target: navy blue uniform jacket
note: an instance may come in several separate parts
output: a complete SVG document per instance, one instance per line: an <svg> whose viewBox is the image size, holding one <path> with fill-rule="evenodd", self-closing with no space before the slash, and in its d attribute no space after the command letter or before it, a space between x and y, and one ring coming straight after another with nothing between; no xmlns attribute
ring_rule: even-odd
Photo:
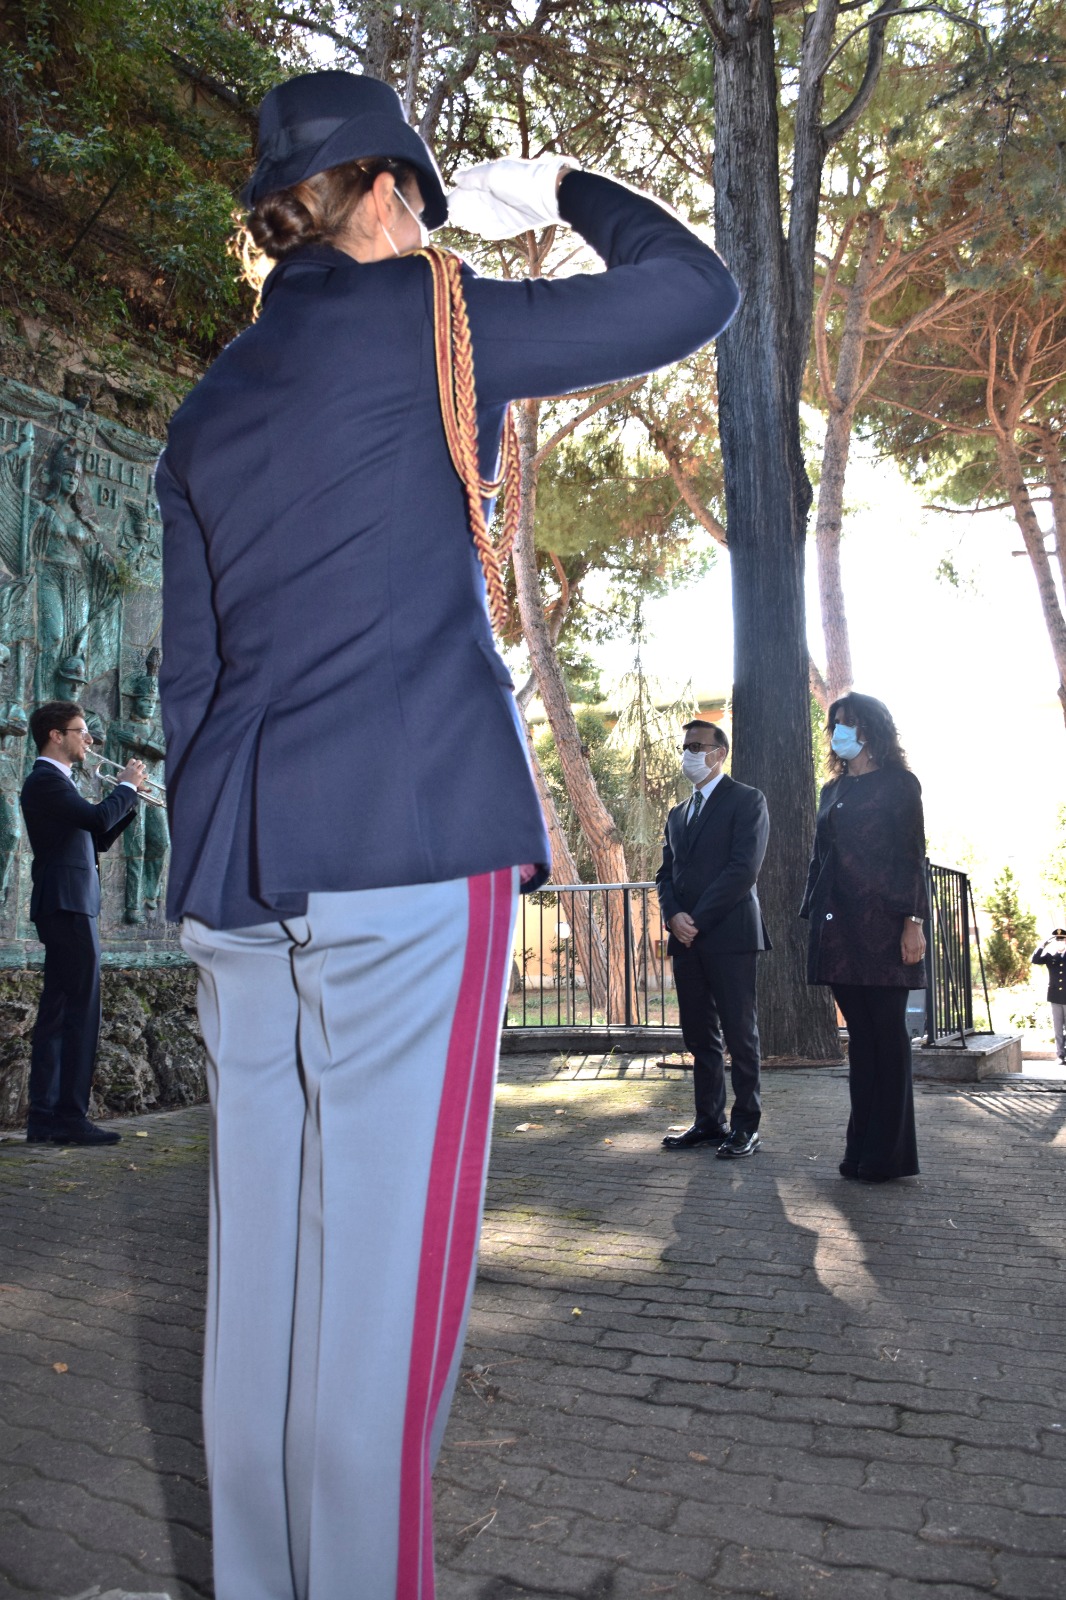
<svg viewBox="0 0 1066 1600"><path fill-rule="evenodd" d="M436 387L431 268L415 256L362 265L333 247L309 245L277 265L266 282L261 317L225 350L173 418L156 481L165 528L162 693L172 838L168 915L190 914L220 929L301 913L309 894L452 880L524 862L548 863L549 849L509 676L494 646L461 486L447 450ZM739 302L735 283L715 253L656 203L602 177L572 172L560 187L560 211L608 263L609 271L552 281L497 281L463 273L474 349L482 473L495 470L505 404L513 398L549 396L652 370L689 354L722 330Z"/></svg>
<svg viewBox="0 0 1066 1600"><path fill-rule="evenodd" d="M96 917L100 910L99 853L106 850L132 821L138 803L135 789L126 785L119 786L98 805L81 797L70 780L48 761L39 759L28 774L19 797L33 854L30 919L60 911L74 912Z"/></svg>
<svg viewBox="0 0 1066 1600"><path fill-rule="evenodd" d="M700 930L695 944L709 951L733 952L770 950L771 943L764 924L757 893L756 880L765 855L769 834L767 807L762 792L725 776L718 781L691 828L686 822L689 800L672 809L667 819L662 863L656 876L661 912L665 924L680 911L688 912ZM672 956L681 947L671 932L667 949Z"/></svg>

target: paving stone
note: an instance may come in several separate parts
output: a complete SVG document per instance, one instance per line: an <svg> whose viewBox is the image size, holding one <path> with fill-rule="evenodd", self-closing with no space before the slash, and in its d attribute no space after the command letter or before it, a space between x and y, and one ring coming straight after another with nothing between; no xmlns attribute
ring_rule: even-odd
<svg viewBox="0 0 1066 1600"><path fill-rule="evenodd" d="M1066 1591L1066 1560L1059 1558L1043 1559L1002 1554L994 1561L997 1578L996 1595L1011 1600L1061 1600Z"/></svg>
<svg viewBox="0 0 1066 1600"><path fill-rule="evenodd" d="M886 1593L886 1600L976 1600L989 1594L989 1589L945 1583L919 1584L907 1579L894 1579L888 1586Z"/></svg>
<svg viewBox="0 0 1066 1600"><path fill-rule="evenodd" d="M927 1522L922 1531L923 1539L944 1541L969 1540L992 1546L998 1550L1027 1555L1042 1554L1059 1558L1066 1564L1066 1527L1058 1516L1032 1515L994 1503L998 1497L990 1494L984 1504L931 1499L927 1500Z"/></svg>
<svg viewBox="0 0 1066 1600"><path fill-rule="evenodd" d="M851 1564L862 1568L873 1567L896 1576L904 1576L920 1581L952 1582L961 1580L973 1584L991 1585L995 1577L992 1561L993 1551L991 1544L982 1550L965 1543L936 1543L914 1538L892 1530L883 1530L831 1528L825 1536L825 1556L830 1562Z"/></svg>
<svg viewBox="0 0 1066 1600"><path fill-rule="evenodd" d="M864 1485L861 1489L847 1488L838 1483L788 1482L776 1485L773 1494L773 1506L789 1516L812 1516L824 1522L855 1528L893 1529L910 1533L921 1531L926 1518L922 1504L916 1495L886 1493Z"/></svg>
<svg viewBox="0 0 1066 1600"><path fill-rule="evenodd" d="M752 1595L780 1600L885 1600L886 1575L878 1571L860 1571L853 1567L841 1568L805 1556L734 1544L725 1551L715 1573L712 1592L722 1596Z"/></svg>
<svg viewBox="0 0 1066 1600"><path fill-rule="evenodd" d="M819 1458L810 1452L737 1443L730 1450L727 1463L731 1471L768 1477L777 1482L822 1484L858 1488L863 1484L864 1464L856 1459L824 1456Z"/></svg>
<svg viewBox="0 0 1066 1600"><path fill-rule="evenodd" d="M678 1533L694 1537L708 1537L737 1542L742 1538L750 1548L818 1558L824 1554L825 1525L819 1519L796 1517L762 1511L743 1505L688 1500L682 1503L673 1527Z"/></svg>
<svg viewBox="0 0 1066 1600"><path fill-rule="evenodd" d="M559 1539L560 1548L577 1555L604 1558L634 1574L643 1573L665 1584L682 1579L697 1580L710 1578L717 1563L722 1546L720 1542L702 1535L697 1538L686 1538L674 1531L667 1533L657 1530L605 1521L598 1517L585 1516L574 1519Z"/></svg>
<svg viewBox="0 0 1066 1600"><path fill-rule="evenodd" d="M813 1429L813 1450L818 1454L852 1456L874 1464L892 1463L940 1465L951 1468L955 1461L955 1450L951 1440L942 1438L919 1438L879 1430L876 1445L872 1450L869 1430L857 1427L820 1425Z"/></svg>

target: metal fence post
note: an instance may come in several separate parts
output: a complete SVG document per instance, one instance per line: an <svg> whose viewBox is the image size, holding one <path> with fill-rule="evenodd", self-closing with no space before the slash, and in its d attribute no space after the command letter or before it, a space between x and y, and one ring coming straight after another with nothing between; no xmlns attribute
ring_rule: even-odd
<svg viewBox="0 0 1066 1600"><path fill-rule="evenodd" d="M632 977L633 955L631 893L630 885L623 888L623 949L625 968L624 990L625 1002L625 1025L630 1028L633 1024L632 1003Z"/></svg>

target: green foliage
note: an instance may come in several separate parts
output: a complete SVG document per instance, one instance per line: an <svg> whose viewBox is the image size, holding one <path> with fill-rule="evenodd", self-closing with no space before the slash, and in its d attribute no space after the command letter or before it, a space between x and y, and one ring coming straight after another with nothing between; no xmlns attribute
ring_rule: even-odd
<svg viewBox="0 0 1066 1600"><path fill-rule="evenodd" d="M811 725L815 792L816 796L829 780L830 775L828 763L828 742L826 732L826 716L814 694L809 694Z"/></svg>
<svg viewBox="0 0 1066 1600"><path fill-rule="evenodd" d="M576 715L583 746L599 792L622 837L631 879L643 882L652 878L660 862L663 829L667 812L690 788L681 776L678 749L681 724L695 713L690 691L668 701L643 671L638 617L633 666L618 685L619 706L613 727L601 712L585 705ZM596 873L567 792L551 731L545 728L535 739L537 753L583 881L595 881Z"/></svg>
<svg viewBox="0 0 1066 1600"><path fill-rule="evenodd" d="M992 932L986 940L984 950L985 965L991 982L998 987L1014 986L1026 982L1030 975L1030 957L1038 942L1036 920L1033 914L1022 909L1012 868L1005 867L997 879L985 907L991 917Z"/></svg>
<svg viewBox="0 0 1066 1600"><path fill-rule="evenodd" d="M661 861L663 830L667 813L691 788L681 773L678 753L682 724L695 714L695 703L689 689L667 702L644 672L638 619L633 667L618 683L619 712L610 742L623 755L627 780L618 809L612 812L623 836L630 875L636 882L653 879Z"/></svg>
<svg viewBox="0 0 1066 1600"><path fill-rule="evenodd" d="M546 581L566 588L568 638L599 641L623 632L646 598L657 596L702 576L714 561L714 551L696 533L692 517L660 460L646 450L625 423L606 413L572 435L547 457L538 475L536 541ZM587 580L594 572L599 578L595 600L588 598ZM601 599L604 579L608 585L606 604Z"/></svg>
<svg viewBox="0 0 1066 1600"><path fill-rule="evenodd" d="M865 420L880 445L900 457L909 475L952 505L981 505L1005 500L1011 471L996 443L1003 428L1019 449L1021 473L1030 484L1047 481L1035 430L1061 427L1066 405L1066 325L1060 311L1066 289L1066 175L1062 162L1061 109L1066 80L1066 14L1049 0L1033 0L1022 7L976 7L983 29L946 34L954 50L949 74L901 119L890 149L893 167L900 159L915 182L912 203L901 197L896 215L927 231L964 221L964 236L924 264L899 304L878 309L878 325L900 327L946 292L953 297L948 314L915 328L879 377Z"/></svg>
<svg viewBox="0 0 1066 1600"><path fill-rule="evenodd" d="M611 815L617 820L622 808L626 779L624 756L610 743L610 727L603 715L588 706L577 711L576 719L584 750L600 796ZM562 768L550 729L546 727L535 736L535 748L547 783L555 801L561 823L574 855L582 882L596 881L597 874L566 788Z"/></svg>
<svg viewBox="0 0 1066 1600"><path fill-rule="evenodd" d="M273 21L273 9L257 0L243 8L237 25L230 0L167 0L167 4L138 4L136 0L34 0L23 8L0 57L0 100L4 107L4 155L14 181L0 201L7 240L0 276L0 298L21 310L31 310L87 331L131 333L162 351L177 344L209 357L247 321L252 302L230 250L236 193L251 163L255 104L294 58L290 42Z"/></svg>

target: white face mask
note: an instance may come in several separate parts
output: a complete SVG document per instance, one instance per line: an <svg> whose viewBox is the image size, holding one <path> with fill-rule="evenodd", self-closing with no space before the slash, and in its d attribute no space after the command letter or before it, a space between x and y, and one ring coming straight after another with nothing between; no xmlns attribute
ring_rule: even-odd
<svg viewBox="0 0 1066 1600"><path fill-rule="evenodd" d="M416 223L419 230L420 248L424 248L428 245L430 237L428 229L420 217L413 210L398 186L394 191L397 197Z"/></svg>
<svg viewBox="0 0 1066 1600"><path fill-rule="evenodd" d="M398 185L396 185L393 192L395 196L409 213L418 226L420 243L418 248L425 248L429 242L429 232L425 225L406 200ZM382 230L392 249L395 256L399 257L404 253L399 251L388 229L382 224Z"/></svg>
<svg viewBox="0 0 1066 1600"><path fill-rule="evenodd" d="M681 766L684 777L695 786L701 786L716 774L717 766L708 767L704 751L686 751L683 754ZM712 751L706 753L715 756L718 752Z"/></svg>

